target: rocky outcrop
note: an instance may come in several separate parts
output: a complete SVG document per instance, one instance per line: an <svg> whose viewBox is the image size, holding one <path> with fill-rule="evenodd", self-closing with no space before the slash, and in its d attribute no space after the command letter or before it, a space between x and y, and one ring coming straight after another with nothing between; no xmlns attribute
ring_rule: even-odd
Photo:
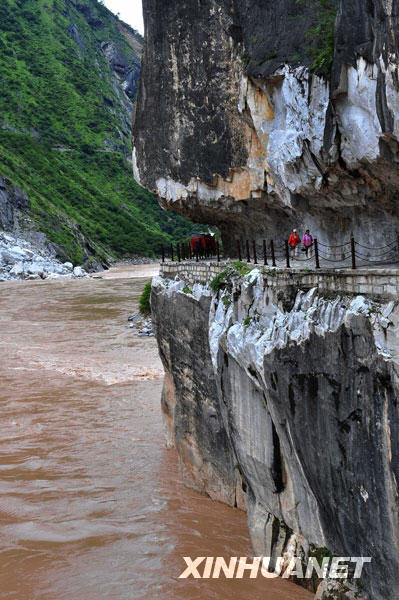
<svg viewBox="0 0 399 600"><path fill-rule="evenodd" d="M114 42L102 42L101 47L103 52L112 69L114 75L121 84L124 91L130 100L134 100L137 92L139 75L140 73L140 62L138 58L132 58L129 60L121 49L116 46Z"/></svg>
<svg viewBox="0 0 399 600"><path fill-rule="evenodd" d="M186 484L232 505L248 506L248 523L255 554L277 557L290 547L301 557L316 549L327 548L336 556L371 556L372 565L364 570L360 587L374 600L393 598L399 593L399 575L397 553L399 538L397 478L399 465L397 386L399 309L393 301L382 304L363 297L321 297L316 289L280 294L258 270L242 277L233 272L215 296L208 287L197 284L190 290L184 281L159 278L153 281L152 310L160 353L166 372L163 407L170 438L177 446L184 480ZM353 595L344 597L363 597L352 581ZM322 597L340 598L340 589Z"/></svg>
<svg viewBox="0 0 399 600"><path fill-rule="evenodd" d="M16 223L18 211L27 211L30 207L29 199L26 193L19 186L13 186L9 180L0 175L0 228L6 230L10 230L14 228Z"/></svg>
<svg viewBox="0 0 399 600"><path fill-rule="evenodd" d="M87 271L80 266L74 266L69 262L62 263L56 258L54 253L43 247L39 249L23 239L18 238L5 232L0 232L0 281L17 280L30 280L53 279L61 277L69 278L76 277L80 278L88 276Z"/></svg>
<svg viewBox="0 0 399 600"><path fill-rule="evenodd" d="M398 8L395 2L357 0L353 3L285 0L278 3L228 0L208 0L200 2L146 0L143 7L147 33L134 136L134 161L136 178L158 195L163 206L176 210L196 221L215 223L221 227L225 249L234 254L236 238L262 239L271 237L282 239L293 225L311 228L318 237L329 243L346 242L351 232L361 241L380 246L395 236L399 223L396 197L399 187L397 163L399 88L398 84L397 21ZM334 26L335 6L337 11L335 27L335 50L325 45Z"/></svg>
<svg viewBox="0 0 399 600"><path fill-rule="evenodd" d="M118 99L118 103L109 97L104 96L106 110L110 110L117 115L122 130L116 139L106 139L106 151L122 151L126 153L126 137L128 140L134 108L133 102L137 93L140 70L140 61L142 52L141 35L115 16L110 32L109 13L100 14L97 6L87 3L74 2L71 0L71 4L78 12L82 14L93 32L98 32L103 39L99 44L113 75L112 88ZM84 40L81 35L77 25L70 14L71 23L69 29L69 35L76 43L83 55L87 54ZM101 72L101 78L108 78L108 73ZM100 66L97 61L96 68L100 71Z"/></svg>

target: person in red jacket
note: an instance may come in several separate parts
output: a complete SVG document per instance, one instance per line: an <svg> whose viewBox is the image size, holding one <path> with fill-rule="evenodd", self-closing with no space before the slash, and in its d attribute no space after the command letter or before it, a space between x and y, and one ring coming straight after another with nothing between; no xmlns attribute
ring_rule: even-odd
<svg viewBox="0 0 399 600"><path fill-rule="evenodd" d="M298 234L296 229L293 229L293 231L291 234L288 242L290 250L291 257L297 256L298 254L298 247L301 242L301 240Z"/></svg>

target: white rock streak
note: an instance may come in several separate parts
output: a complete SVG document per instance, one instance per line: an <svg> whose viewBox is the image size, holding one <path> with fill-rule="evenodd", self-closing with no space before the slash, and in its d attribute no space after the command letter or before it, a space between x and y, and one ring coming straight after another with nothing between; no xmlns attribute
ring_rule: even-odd
<svg viewBox="0 0 399 600"><path fill-rule="evenodd" d="M316 287L307 292L298 291L292 311L284 312L273 298L270 290L265 287L263 277L259 270L253 270L250 275L246 276L235 309L230 305L227 310L222 297L218 300L214 297L210 313L209 330L209 339L212 359L215 370L217 365L217 356L220 340L223 335L226 350L245 369L252 366L263 379L263 363L265 355L291 344L299 345L307 341L312 333L323 336L328 332L336 332L343 323L349 327L352 316L363 315L371 320L377 349L380 355L387 359L398 354L396 336L387 335L388 327L396 322L389 319L393 312L395 305L391 302L385 305L377 305L364 296L358 296L353 299L337 296L334 300L326 299L318 295Z"/></svg>

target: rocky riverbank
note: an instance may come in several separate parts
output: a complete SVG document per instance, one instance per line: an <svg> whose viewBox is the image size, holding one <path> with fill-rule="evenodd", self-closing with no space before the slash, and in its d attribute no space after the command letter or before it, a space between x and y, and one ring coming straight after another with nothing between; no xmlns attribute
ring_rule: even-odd
<svg viewBox="0 0 399 600"><path fill-rule="evenodd" d="M47 252L38 249L28 242L5 232L0 232L0 281L19 280L33 280L54 279L62 277L66 278L89 277L88 273L80 266L75 266L70 262L63 263Z"/></svg>
<svg viewBox="0 0 399 600"><path fill-rule="evenodd" d="M152 322L152 318L143 316L141 313L136 313L128 317L129 324L129 328L134 330L134 333L139 337L147 337L154 336Z"/></svg>

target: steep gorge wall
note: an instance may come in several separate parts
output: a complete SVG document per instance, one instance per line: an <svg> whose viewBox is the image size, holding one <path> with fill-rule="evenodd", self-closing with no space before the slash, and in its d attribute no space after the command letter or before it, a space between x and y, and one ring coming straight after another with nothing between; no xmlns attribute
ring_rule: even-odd
<svg viewBox="0 0 399 600"><path fill-rule="evenodd" d="M287 553L305 557L317 548L328 548L335 556L371 556L373 564L364 569L360 588L353 582L323 598L370 598L377 600L396 598L399 592L399 566L397 556L399 540L398 505L398 382L399 314L394 302L375 302L362 296L324 297L316 289L283 291L271 283L275 276L254 270L244 278L233 274L216 296L203 284L190 285L182 278L173 280L160 277L153 281L152 307L160 352L166 372L163 408L169 431L169 440L177 445L184 482L220 501L241 507L248 506L248 523L255 554L275 557ZM350 595L340 596L344 589L351 589Z"/></svg>
<svg viewBox="0 0 399 600"><path fill-rule="evenodd" d="M330 3L337 6L334 58L328 75L311 72L309 32L324 15L319 0L270 2L223 0L205 0L201 2L146 0L144 6L146 33L143 67L134 133L134 161L136 178L158 195L163 206L179 211L194 220L219 224L222 230L225 247L234 253L234 238L284 237L292 226L309 227L322 239L331 243L346 241L352 231L358 239L378 246L395 236L399 223L396 197L399 189L398 161L398 2L382 0Z"/></svg>
<svg viewBox="0 0 399 600"><path fill-rule="evenodd" d="M284 552L301 556L327 548L336 556L372 556L372 567L364 571L360 588L352 581L350 590L328 588L332 582L323 584L319 594L323 599L364 598L383 600L399 597L398 450L398 307L383 294L392 292L388 274L367 298L355 294L371 292L366 281L344 294L337 281L327 291L300 278L279 289L275 271L265 277L255 271L243 278L231 274L217 294L185 277L177 268L175 275L154 280L152 306L160 353L167 373L162 403L170 442L177 444L184 483L225 502L248 509L248 522L255 553L275 557ZM351 232L366 245L382 246L396 237L399 226L398 117L399 112L398 41L399 0L304 1L206 0L143 0L146 34L134 134L133 162L136 179L157 194L163 207L172 208L198 222L215 223L221 228L225 250L233 256L236 238L283 240L292 226L307 227L327 244L346 242ZM314 52L323 41L309 39L309 33L332 14L335 20L335 47L325 64L314 65Z"/></svg>

